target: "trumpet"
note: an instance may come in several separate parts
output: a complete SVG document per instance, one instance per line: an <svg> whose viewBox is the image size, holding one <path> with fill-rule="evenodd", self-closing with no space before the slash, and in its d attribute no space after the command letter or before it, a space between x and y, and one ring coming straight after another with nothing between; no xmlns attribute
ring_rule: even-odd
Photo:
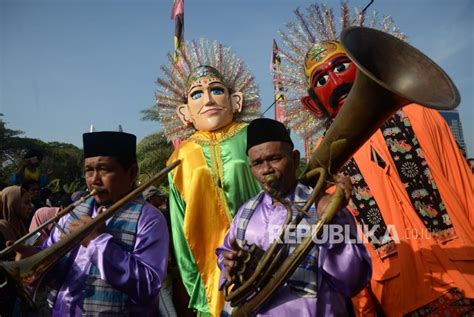
<svg viewBox="0 0 474 317"><path fill-rule="evenodd" d="M22 297L30 307L35 307L34 302L34 294L37 287L33 287L34 283L66 254L77 245L96 228L102 225L110 218L114 215L116 211L135 198L151 185L159 181L164 177L172 170L182 162L177 160L167 166L159 172L116 202L104 211L100 213L90 222L81 227L78 231L70 234L65 238L50 247L19 261L6 261L0 262L0 275L4 277L4 281L0 283L1 287L12 286L16 291L16 293ZM4 250L5 255L14 249L9 249L8 252ZM73 210L73 206L66 208ZM32 287L24 287L26 285Z"/></svg>

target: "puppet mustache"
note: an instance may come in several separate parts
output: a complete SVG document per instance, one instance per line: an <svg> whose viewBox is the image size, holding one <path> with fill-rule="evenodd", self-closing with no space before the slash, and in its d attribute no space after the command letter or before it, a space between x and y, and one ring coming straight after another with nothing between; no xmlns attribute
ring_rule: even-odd
<svg viewBox="0 0 474 317"><path fill-rule="evenodd" d="M329 102L330 106L334 109L336 109L338 105L338 102L343 96L348 94L352 87L352 83L345 83L335 88L330 98Z"/></svg>

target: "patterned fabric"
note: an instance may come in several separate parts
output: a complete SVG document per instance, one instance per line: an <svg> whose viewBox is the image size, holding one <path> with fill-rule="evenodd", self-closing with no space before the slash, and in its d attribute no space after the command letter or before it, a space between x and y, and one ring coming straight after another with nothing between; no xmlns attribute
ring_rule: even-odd
<svg viewBox="0 0 474 317"><path fill-rule="evenodd" d="M92 264L87 279L85 288L83 292L84 297L83 308L83 315L88 316L95 316L101 313L116 314L126 314L128 307L128 295L115 289L105 281L101 279L99 270L96 266ZM132 252L134 246L139 217L144 204L144 199L140 196L126 205L110 219L106 226L106 231L112 235L114 242L121 246L125 251ZM73 212L75 214L69 216L66 222L66 231L72 221L77 217L84 215L90 215L94 206L94 199L90 198L75 208ZM62 259L59 264L62 267L61 272L67 272L67 268L73 263L78 247ZM53 304L57 295L57 291L60 287L55 287L50 293L48 297L48 303ZM56 283L61 280L56 278Z"/></svg>
<svg viewBox="0 0 474 317"><path fill-rule="evenodd" d="M317 269L318 247L314 246L303 260L289 279L288 284L296 290L305 292L313 295L317 295ZM236 238L237 242L241 248L245 248L245 233L248 223L251 218L253 213L262 200L266 193L261 191L258 195L246 202L242 209L241 216L237 223L237 231ZM295 190L294 196L289 200L292 207L303 205L308 199L311 193L311 188L299 183ZM305 217L300 224L304 223L308 225L315 224L318 218L314 204L307 213L310 215ZM288 251L290 255L299 244L296 239L298 235L289 235L289 246ZM296 208L292 208L293 214L293 220L298 214Z"/></svg>
<svg viewBox="0 0 474 317"><path fill-rule="evenodd" d="M396 248L393 240L388 233L387 228L379 208L377 204L354 159L352 157L349 162L345 165L343 172L345 175L349 176L353 187L351 198L348 208L361 224L366 225L368 230L374 234L371 236L367 237L369 242L373 245L376 251L382 259L392 254L396 253ZM376 230L371 231L376 228Z"/></svg>
<svg viewBox="0 0 474 317"><path fill-rule="evenodd" d="M238 221L236 240L238 244L241 248L245 248L245 232L249 221L252 215L256 208L261 202L266 192L262 191L257 195L245 203L243 207L242 206L243 210Z"/></svg>
<svg viewBox="0 0 474 317"><path fill-rule="evenodd" d="M409 120L404 112L400 110L385 122L381 129L389 150L397 168L398 174L406 189L415 210L427 229L440 243L453 239L456 235L449 216L442 201L438 190L422 152ZM397 252L395 244L388 231L379 208L354 159L351 159L344 168L344 173L350 177L353 188L349 209L361 224L367 225L369 230L375 235L367 238L381 258L385 258ZM376 230L372 231L376 226Z"/></svg>
<svg viewBox="0 0 474 317"><path fill-rule="evenodd" d="M455 234L454 229L437 187L429 169L411 125L410 121L403 111L399 111L384 123L382 128L382 132L392 156L394 162L397 168L399 176L406 189L412 203L418 215L430 233L436 237L439 242L444 242L454 238Z"/></svg>
<svg viewBox="0 0 474 317"><path fill-rule="evenodd" d="M458 288L452 288L447 293L426 305L404 316L407 317L419 317L423 316L436 317L454 316L469 317L474 316L474 299L465 298Z"/></svg>

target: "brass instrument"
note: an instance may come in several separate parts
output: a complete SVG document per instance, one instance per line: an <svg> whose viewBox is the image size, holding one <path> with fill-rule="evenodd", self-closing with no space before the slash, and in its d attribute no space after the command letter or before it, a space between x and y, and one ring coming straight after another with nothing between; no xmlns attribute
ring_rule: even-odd
<svg viewBox="0 0 474 317"><path fill-rule="evenodd" d="M272 190L271 185L271 181L266 178L266 182L271 187L267 188L264 183L264 188L271 196L284 205L287 210L287 216L283 225L279 233L279 238L274 241L268 250L264 251L254 244L250 245L248 250L244 252L240 250L237 256L240 268L237 274L237 279L231 283L226 282L224 289L225 299L230 302L233 307L237 306L245 302L250 294L265 284L271 276L270 274L276 270L286 255L286 249L285 244L279 243L283 238L287 229L297 226L317 198L319 193L323 188L327 178L325 169L316 169L311 172L314 177L317 173L321 174L315 187L309 199L300 210L298 208L298 215L291 221L293 213L291 205ZM239 258L244 259L239 262ZM229 290L232 286L232 291Z"/></svg>
<svg viewBox="0 0 474 317"><path fill-rule="evenodd" d="M93 189L90 193L82 197L77 201L72 203L65 208L60 210L56 215L40 225L35 230L30 232L17 240L11 245L0 251L0 259L16 249L20 245L22 244L30 238L37 234L45 227L52 223L54 224L54 226L64 234L66 234L63 229L58 224L59 219L68 214L71 213L74 215L72 212L75 208L89 198L97 194L97 190Z"/></svg>
<svg viewBox="0 0 474 317"><path fill-rule="evenodd" d="M307 172L300 181L309 184L314 183L315 176L319 175L316 186L303 211L311 204L325 186L321 186L321 182L325 182L341 168L350 158L391 115L404 106L410 103L415 103L435 109L443 110L454 109L460 102L459 92L452 81L442 69L417 49L389 34L373 29L361 27L351 27L344 30L341 35L341 41L348 56L357 67L356 79L343 107L328 130L321 144L311 156ZM320 232L325 224L329 223L339 209L344 196L339 187L334 194L324 214L313 229L310 236L306 237L293 253L288 256L278 268L271 266L269 271L265 265L258 265L251 274L244 275L246 281L251 281L250 285L245 283L239 285L238 278L226 286L226 298L234 309L231 316L252 316L258 312L280 286L284 284L314 245L314 239ZM274 257L265 253L263 259ZM265 262L257 258L258 263ZM256 282L260 278L264 280Z"/></svg>
<svg viewBox="0 0 474 317"><path fill-rule="evenodd" d="M34 307L32 292L25 286L31 286L36 281L59 260L78 244L91 232L96 228L104 224L106 220L113 216L115 212L140 194L150 186L163 178L173 169L182 162L178 160L167 166L158 173L123 197L104 211L100 213L89 223L85 225L79 230L70 234L65 238L50 247L19 261L8 261L0 262L0 271L7 281L2 284L11 284L19 295L32 307Z"/></svg>

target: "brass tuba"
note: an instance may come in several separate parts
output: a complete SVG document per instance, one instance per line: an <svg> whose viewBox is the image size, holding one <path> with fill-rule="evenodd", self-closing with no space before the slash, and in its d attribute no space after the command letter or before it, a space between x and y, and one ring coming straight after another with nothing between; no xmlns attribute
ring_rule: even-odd
<svg viewBox="0 0 474 317"><path fill-rule="evenodd" d="M69 235L50 247L19 261L8 261L0 262L0 274L5 280L0 282L2 287L11 287L15 289L17 294L21 296L29 306L34 307L34 283L47 271L72 249L77 245L91 232L100 225L104 224L106 220L113 216L116 211L135 198L151 185L161 180L169 172L181 163L179 159L167 166L159 172L142 184L123 197L104 211L100 213L89 223L83 226L77 231Z"/></svg>
<svg viewBox="0 0 474 317"><path fill-rule="evenodd" d="M322 142L310 158L307 171L301 181L308 184L313 184L318 173L317 185L312 195L300 214L306 212L318 195L324 183L342 167L350 158L391 115L404 106L410 103L415 103L432 108L442 110L454 109L460 102L459 92L451 80L441 68L417 49L389 34L373 29L361 27L351 27L344 30L341 35L341 41L348 56L357 67L356 79L343 107L328 130ZM274 293L291 275L299 264L314 245L314 239L320 232L324 224L329 223L338 210L343 199L343 192L337 189L324 214L309 236L278 266L273 265L276 255L265 253L255 266L248 265L253 271L249 273L238 272L242 276L226 286L226 299L234 308L232 316L253 316L271 297ZM268 250L281 250L276 241Z"/></svg>

